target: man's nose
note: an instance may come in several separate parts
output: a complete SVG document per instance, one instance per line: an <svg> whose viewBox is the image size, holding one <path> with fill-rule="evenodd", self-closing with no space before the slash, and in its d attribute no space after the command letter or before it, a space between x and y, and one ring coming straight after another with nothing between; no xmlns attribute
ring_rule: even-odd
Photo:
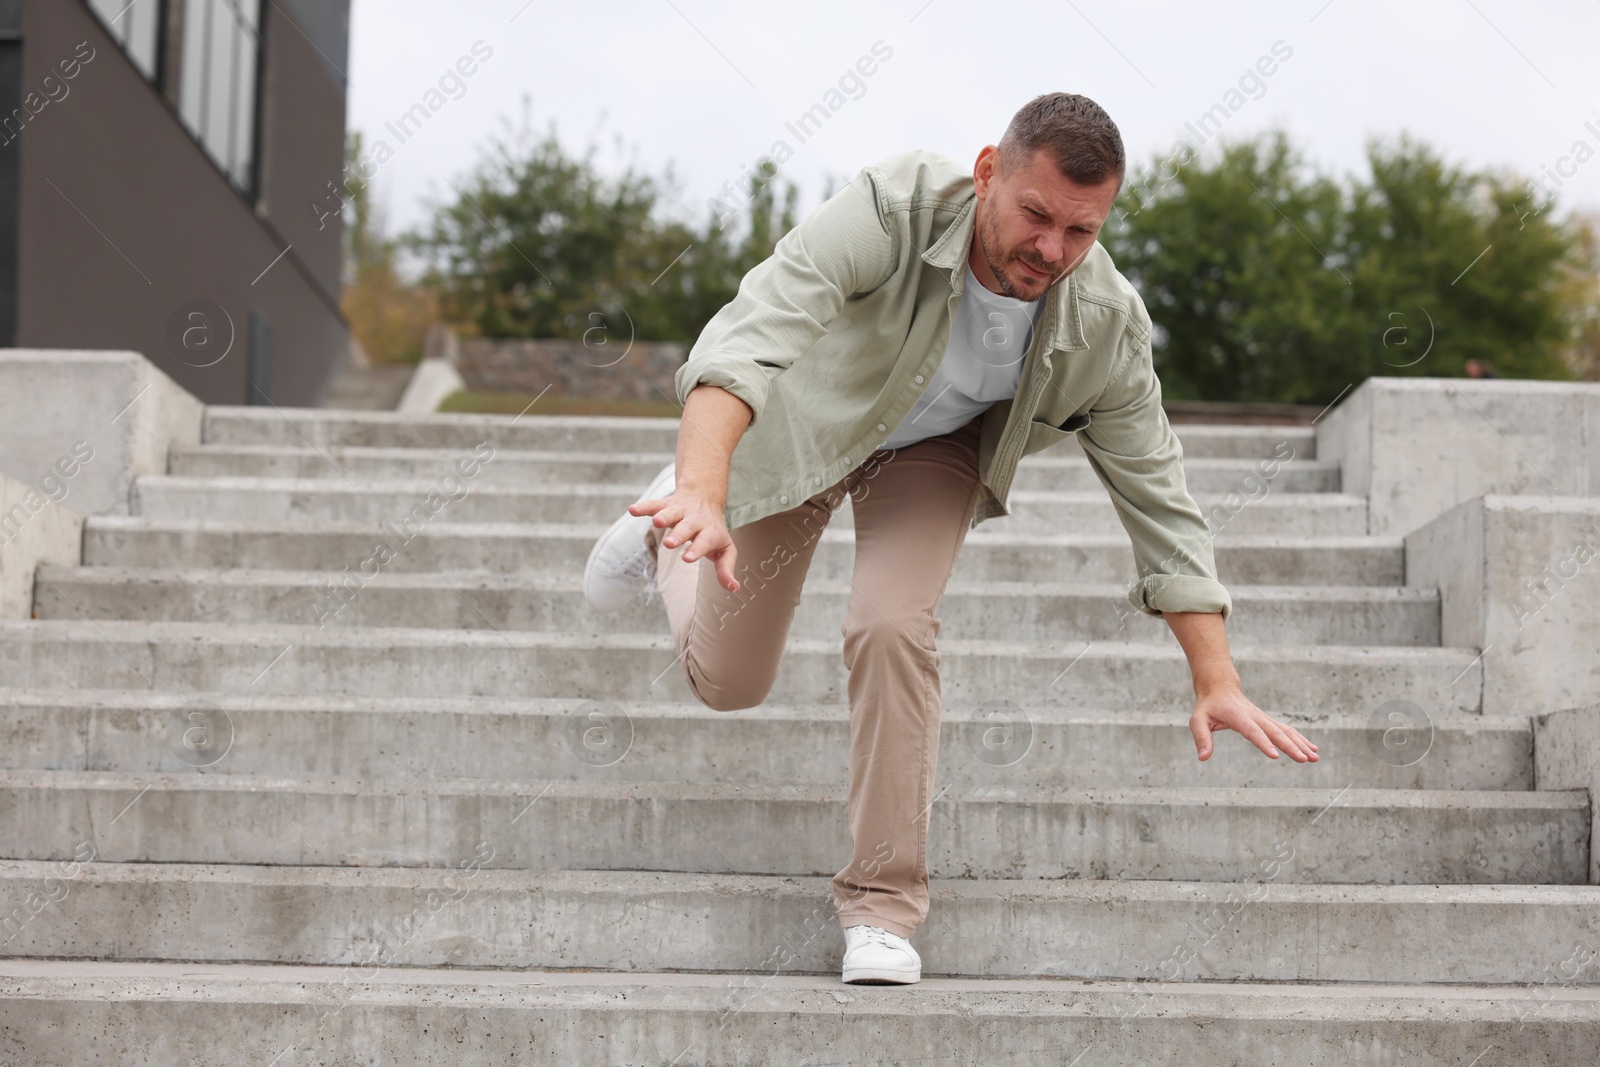
<svg viewBox="0 0 1600 1067"><path fill-rule="evenodd" d="M1064 255L1065 244L1059 235L1051 234L1041 237L1036 243L1036 250L1042 261L1049 264L1058 264Z"/></svg>

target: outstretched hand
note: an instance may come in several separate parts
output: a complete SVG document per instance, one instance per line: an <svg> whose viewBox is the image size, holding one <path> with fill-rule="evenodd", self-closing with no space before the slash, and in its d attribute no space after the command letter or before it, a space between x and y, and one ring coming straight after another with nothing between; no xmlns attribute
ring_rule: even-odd
<svg viewBox="0 0 1600 1067"><path fill-rule="evenodd" d="M1270 757L1276 759L1280 750L1287 753L1298 763L1318 761L1317 746L1293 728L1272 718L1254 704L1236 686L1210 691L1199 697L1190 719L1190 725L1199 760L1206 761L1213 751L1213 732L1234 729Z"/></svg>
<svg viewBox="0 0 1600 1067"><path fill-rule="evenodd" d="M628 506L628 513L635 516L653 515L653 526L666 530L659 543L665 550L688 544L682 556L684 562L691 563L702 557L713 560L720 585L732 593L741 587L734 574L737 549L722 519L722 507L703 494L679 487L669 497L639 501Z"/></svg>

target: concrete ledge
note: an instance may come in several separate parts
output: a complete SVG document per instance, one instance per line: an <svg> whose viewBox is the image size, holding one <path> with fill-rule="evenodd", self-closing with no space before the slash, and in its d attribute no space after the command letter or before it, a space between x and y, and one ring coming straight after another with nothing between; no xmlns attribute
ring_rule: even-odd
<svg viewBox="0 0 1600 1067"><path fill-rule="evenodd" d="M501 1067L506 1064L641 1064L707 1067L816 1064L818 1049L836 1050L823 1062L939 1066L954 1064L1138 1064L1232 1067L1255 1065L1405 1064L1409 1067L1462 1067L1491 1047L1513 1050L1516 1067L1568 1067L1592 1061L1600 1012L1600 992L1561 984L1471 987L1254 983L1078 982L1055 979L928 979L911 987L845 987L837 977L596 973L238 965L134 963L4 960L0 962L0 1030L26 1063L167 1067L179 1063L267 1063L291 1047L294 1067L364 1062L404 1067Z"/></svg>
<svg viewBox="0 0 1600 1067"><path fill-rule="evenodd" d="M372 553L372 526L364 523L295 523L282 518L266 523L218 520L174 520L101 516L85 522L84 563L89 566L168 566L176 558L194 567L338 570L354 567ZM594 542L610 523L605 522L464 524L440 520L423 527L385 568L386 573L456 571L580 574ZM1219 574L1225 583L1398 586L1404 583L1403 540L1363 537L1294 539L1243 536L1214 545ZM1068 574L1083 582L1125 582L1129 575L1126 533L1101 535L988 533L981 529L969 534L953 575L956 581L1027 581L1040 574ZM845 579L853 573L854 532L829 527L820 537L808 578Z"/></svg>
<svg viewBox="0 0 1600 1067"><path fill-rule="evenodd" d="M463 458L459 449L336 447L324 449L278 445L209 445L173 448L168 473L188 477L320 478L340 479L342 474L356 480L427 479ZM568 449L528 451L496 447L491 461L484 464L480 483L512 486L603 483L644 488L673 456L671 451L625 452ZM1085 455L1064 452L1062 456L1050 451L1026 457L1020 462L1014 488L1041 491L1104 491ZM1190 492L1211 493L1245 492L1249 477L1259 474L1260 461L1234 457L1184 458L1185 481ZM1281 465L1270 482L1274 493L1339 492L1339 469L1337 463L1296 459Z"/></svg>
<svg viewBox="0 0 1600 1067"><path fill-rule="evenodd" d="M617 871L513 871L479 867L472 860L494 857L488 846L453 869L281 867L83 862L69 875L59 863L0 860L0 900L49 902L38 912L5 916L5 954L38 957L371 966L575 968L643 973L673 970L837 974L844 945L828 879ZM1600 888L1585 886L1307 886L1262 877L1243 884L1150 881L934 879L934 907L914 937L926 975L975 977L1512 984L1545 982L1577 945L1600 942ZM1562 978L1577 986L1600 986L1600 968L1569 966Z"/></svg>
<svg viewBox="0 0 1600 1067"><path fill-rule="evenodd" d="M189 688L237 692L411 696L570 696L614 700L695 700L669 636L650 634L466 630L112 620L0 620L0 676L18 687ZM1132 706L1133 710L1193 710L1193 684L1184 654L1175 641L1166 644L1067 640L958 640L940 641L941 695L947 707L1006 699L1025 706ZM1285 711L1347 711L1369 715L1389 701L1404 698L1433 717L1449 713L1477 713L1481 683L1476 652L1457 648L1243 645L1233 651L1245 689L1260 706ZM848 673L836 638L789 640L782 668L764 699L775 702L832 704L846 701Z"/></svg>
<svg viewBox="0 0 1600 1067"><path fill-rule="evenodd" d="M395 409L399 413L418 414L436 412L441 402L451 394L465 388L465 383L455 366L443 359L421 359L412 375Z"/></svg>
<svg viewBox="0 0 1600 1067"><path fill-rule="evenodd" d="M75 566L81 560L83 516L55 501L68 495L67 481L81 468L75 457L68 457L42 476L36 485L26 485L0 473L0 618L29 619L33 612L35 571L40 564Z"/></svg>
<svg viewBox="0 0 1600 1067"><path fill-rule="evenodd" d="M1590 885L1600 885L1600 804L1600 702L1586 707L1565 709L1537 717L1533 721L1535 737L1535 772L1537 788L1543 790L1588 790L1591 809L1591 840L1589 881Z"/></svg>
<svg viewBox="0 0 1600 1067"><path fill-rule="evenodd" d="M370 480L353 485L341 478L279 478L146 476L136 485L135 513L153 518L270 522L409 521L416 526L443 519L460 522L551 521L610 523L638 496L640 486L611 484L500 486L477 483L477 473L464 477L445 467L432 479ZM1367 522L1365 500L1345 493L1283 493L1248 501L1238 493L1191 493L1219 540L1251 535L1291 537L1362 536ZM1012 512L1005 525L1011 532L1044 535L1067 530L1083 534L1115 534L1124 529L1109 495L1102 489L1060 492L1014 490L1008 499ZM844 505L831 516L828 526L852 527L854 509Z"/></svg>
<svg viewBox="0 0 1600 1067"><path fill-rule="evenodd" d="M807 785L848 786L850 717L848 706L770 705L746 712L717 712L697 703L628 700L607 708L574 698L312 696L83 689L0 690L0 735L11 739L0 760L8 768L178 773L199 761L181 742L193 708L206 709L231 743L206 766L214 773L424 780L431 777ZM995 734L996 710L953 705L941 715L939 781L956 789L991 786L1050 791L1078 787L1212 787L1285 786L1528 791L1533 788L1532 730L1526 719L1472 715L1437 716L1416 736L1419 752L1404 755L1384 743L1395 738L1362 714L1270 712L1297 725L1321 747L1318 763L1296 764L1259 758L1237 734L1220 737L1217 757L1198 762L1184 713L1030 707L1009 733ZM631 738L625 752L585 749L580 729L595 711L615 717L615 736Z"/></svg>
<svg viewBox="0 0 1600 1067"><path fill-rule="evenodd" d="M78 461L79 471L66 483L70 492L61 499L82 515L129 514L129 492L135 478L144 474L165 474L168 449L172 444L197 445L205 406L139 353L122 351L0 350L0 471L33 485L71 457Z"/></svg>
<svg viewBox="0 0 1600 1067"><path fill-rule="evenodd" d="M579 620L594 633L669 633L661 605L640 595L617 613L596 614L585 600L579 575L453 573L350 575L314 570L82 567L44 568L34 594L37 618L75 618L410 627L422 620L444 629L510 629L558 632ZM1234 590L1228 633L1232 645L1293 644L1438 647L1439 598L1436 590L1413 587L1250 585ZM1166 644L1173 639L1164 621L1138 613L1124 603L1125 587L1114 583L955 581L948 582L941 604L942 633L949 639L997 634L1070 634L1079 639ZM791 638L823 639L839 634L852 590L848 580L809 576L790 631Z"/></svg>
<svg viewBox="0 0 1600 1067"><path fill-rule="evenodd" d="M1583 496L1600 494L1600 383L1373 377L1360 385L1319 423L1316 430L1318 459L1342 461L1344 492L1370 496L1369 534L1407 534L1459 503L1482 494L1545 494Z"/></svg>
<svg viewBox="0 0 1600 1067"><path fill-rule="evenodd" d="M466 779L355 780L192 772L184 775L0 770L0 855L17 859L138 863L201 863L282 866L458 867L486 844L498 869L660 871L828 877L850 853L845 790L841 787ZM992 787L945 791L933 807L926 848L931 878L1252 881L1270 873L1279 882L1314 883L1586 885L1589 870L1590 802L1582 792L1270 788L1152 788L1035 790Z"/></svg>
<svg viewBox="0 0 1600 1067"><path fill-rule="evenodd" d="M1482 649L1482 712L1493 715L1539 714L1600 700L1600 670L1596 663L1596 635L1600 633L1600 497L1483 496L1456 505L1405 537L1407 585L1439 588L1441 599L1441 639L1444 646Z"/></svg>
<svg viewBox="0 0 1600 1067"><path fill-rule="evenodd" d="M487 439L498 449L544 450L605 448L621 452L674 452L679 425L678 418L615 416L558 416L533 413L520 416L458 413L438 413L422 416L388 412L209 405L206 414L206 443L237 445L268 445L333 447L350 446L442 448L470 448ZM1288 442L1298 458L1315 459L1315 433L1310 427L1175 425L1186 458L1204 457L1265 458L1273 455L1280 442ZM1050 456L1081 454L1073 437L1051 449Z"/></svg>

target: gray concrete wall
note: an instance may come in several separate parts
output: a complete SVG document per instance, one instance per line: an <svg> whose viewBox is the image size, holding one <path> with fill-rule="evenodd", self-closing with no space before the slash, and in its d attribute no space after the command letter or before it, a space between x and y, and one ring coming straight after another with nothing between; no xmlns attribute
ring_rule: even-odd
<svg viewBox="0 0 1600 1067"><path fill-rule="evenodd" d="M650 342L592 334L587 341L550 339L502 340L478 338L460 339L455 361L467 388L476 391L504 391L536 394L548 388L552 395L676 403L674 376L684 359L685 347L677 342Z"/></svg>
<svg viewBox="0 0 1600 1067"><path fill-rule="evenodd" d="M60 503L70 495L72 482L83 465L82 457L93 453L84 443L71 455L62 457L48 471L42 471L33 483L24 483L0 473L0 618L25 619L32 617L35 572L40 563L75 567L81 559L83 517Z"/></svg>
<svg viewBox="0 0 1600 1067"><path fill-rule="evenodd" d="M1484 493L1573 496L1600 495L1600 383L1375 377L1361 384L1317 424L1317 457L1342 462L1344 492L1370 496L1369 534L1406 535L1455 505Z"/></svg>
<svg viewBox="0 0 1600 1067"><path fill-rule="evenodd" d="M0 472L32 486L54 473L66 481L62 501L82 515L129 514L129 492L136 476L164 473L171 444L198 445L204 406L141 354L129 352L36 351L0 349ZM62 464L75 467L69 478Z"/></svg>
<svg viewBox="0 0 1600 1067"><path fill-rule="evenodd" d="M1439 588L1441 596L1441 640L1446 647L1481 648L1483 714L1528 716L1600 700L1600 497L1484 496L1458 504L1405 538L1407 585ZM1456 684L1471 685L1470 674Z"/></svg>
<svg viewBox="0 0 1600 1067"><path fill-rule="evenodd" d="M1600 703L1584 707L1566 708L1534 719L1536 788L1543 790L1588 790L1591 807L1590 885L1600 885Z"/></svg>

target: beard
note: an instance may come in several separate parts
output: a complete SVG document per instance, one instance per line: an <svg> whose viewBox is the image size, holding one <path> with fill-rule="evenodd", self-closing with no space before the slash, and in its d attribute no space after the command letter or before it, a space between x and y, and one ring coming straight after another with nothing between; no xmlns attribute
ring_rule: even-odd
<svg viewBox="0 0 1600 1067"><path fill-rule="evenodd" d="M1002 268L1012 258L1023 259L1029 266L1040 270L1048 276L1043 279L1028 278L1027 281L1041 283L1046 290L1058 279L1058 273L1023 256L1009 257L1001 251L997 225L991 217L981 219L977 228L977 235L980 251L1001 289L1003 294L1014 299L1029 301L1039 298L1037 293L1031 297L1020 292Z"/></svg>

